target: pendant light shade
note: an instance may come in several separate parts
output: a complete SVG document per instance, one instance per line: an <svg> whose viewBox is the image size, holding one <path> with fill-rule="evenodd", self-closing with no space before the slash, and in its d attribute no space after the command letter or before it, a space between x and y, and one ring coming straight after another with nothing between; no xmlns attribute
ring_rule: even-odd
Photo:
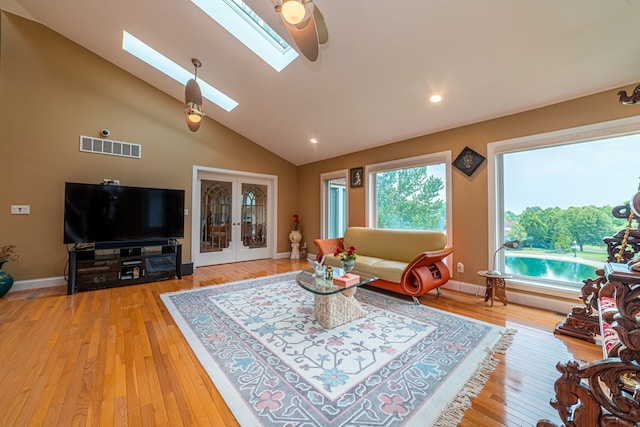
<svg viewBox="0 0 640 427"><path fill-rule="evenodd" d="M281 13L284 20L291 24L296 25L305 20L306 14L306 9L305 5L301 2L297 0L286 0L282 5Z"/></svg>
<svg viewBox="0 0 640 427"><path fill-rule="evenodd" d="M299 52L312 62L318 60L319 50L319 46L327 43L328 39L328 33L324 18L318 7L313 2L313 0L286 0L276 3L275 8L276 12L280 14L286 29L297 47Z"/></svg>
<svg viewBox="0 0 640 427"><path fill-rule="evenodd" d="M197 78L197 70L201 65L200 61L192 57L192 62L195 68L194 79L189 80L185 88L185 115L187 126L192 132L196 132L199 128L204 114L202 106L202 97L200 88L196 80Z"/></svg>

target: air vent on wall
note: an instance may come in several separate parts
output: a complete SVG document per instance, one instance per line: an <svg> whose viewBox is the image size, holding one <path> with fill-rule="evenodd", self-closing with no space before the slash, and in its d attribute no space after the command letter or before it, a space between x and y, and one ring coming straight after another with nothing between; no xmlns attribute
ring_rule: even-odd
<svg viewBox="0 0 640 427"><path fill-rule="evenodd" d="M141 158L141 145L132 143L104 139L85 136L80 136L80 151L125 157L134 158Z"/></svg>

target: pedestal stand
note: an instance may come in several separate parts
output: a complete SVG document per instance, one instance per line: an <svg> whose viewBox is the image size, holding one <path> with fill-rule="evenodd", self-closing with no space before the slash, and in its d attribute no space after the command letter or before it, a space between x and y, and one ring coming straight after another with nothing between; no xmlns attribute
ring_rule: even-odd
<svg viewBox="0 0 640 427"><path fill-rule="evenodd" d="M300 244L298 243L292 243L291 245L292 251L291 249L291 254L290 259L294 259L296 260L300 259L300 252L299 248Z"/></svg>

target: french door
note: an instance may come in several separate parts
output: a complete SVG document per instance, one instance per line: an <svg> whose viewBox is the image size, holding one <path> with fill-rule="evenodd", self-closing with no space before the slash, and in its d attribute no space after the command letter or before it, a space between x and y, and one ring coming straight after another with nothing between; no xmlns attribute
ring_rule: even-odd
<svg viewBox="0 0 640 427"><path fill-rule="evenodd" d="M273 257L276 243L275 235L274 212L275 203L274 192L275 177L238 172L198 168L195 172L193 207L192 240L195 244L193 250L195 267L267 258Z"/></svg>

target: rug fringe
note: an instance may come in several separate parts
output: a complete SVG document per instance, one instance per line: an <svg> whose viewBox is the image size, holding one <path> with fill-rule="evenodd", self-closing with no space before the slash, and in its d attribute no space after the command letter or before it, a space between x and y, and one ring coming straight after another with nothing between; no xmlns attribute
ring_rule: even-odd
<svg viewBox="0 0 640 427"><path fill-rule="evenodd" d="M504 354L511 344L517 329L507 329L501 333L501 337L492 349L486 349L488 354L480 364L469 381L462 389L457 396L441 413L432 425L432 427L450 427L457 426L463 418L465 411L472 406L471 399L476 397L488 381L490 375L495 369L500 360L492 356L495 354Z"/></svg>

